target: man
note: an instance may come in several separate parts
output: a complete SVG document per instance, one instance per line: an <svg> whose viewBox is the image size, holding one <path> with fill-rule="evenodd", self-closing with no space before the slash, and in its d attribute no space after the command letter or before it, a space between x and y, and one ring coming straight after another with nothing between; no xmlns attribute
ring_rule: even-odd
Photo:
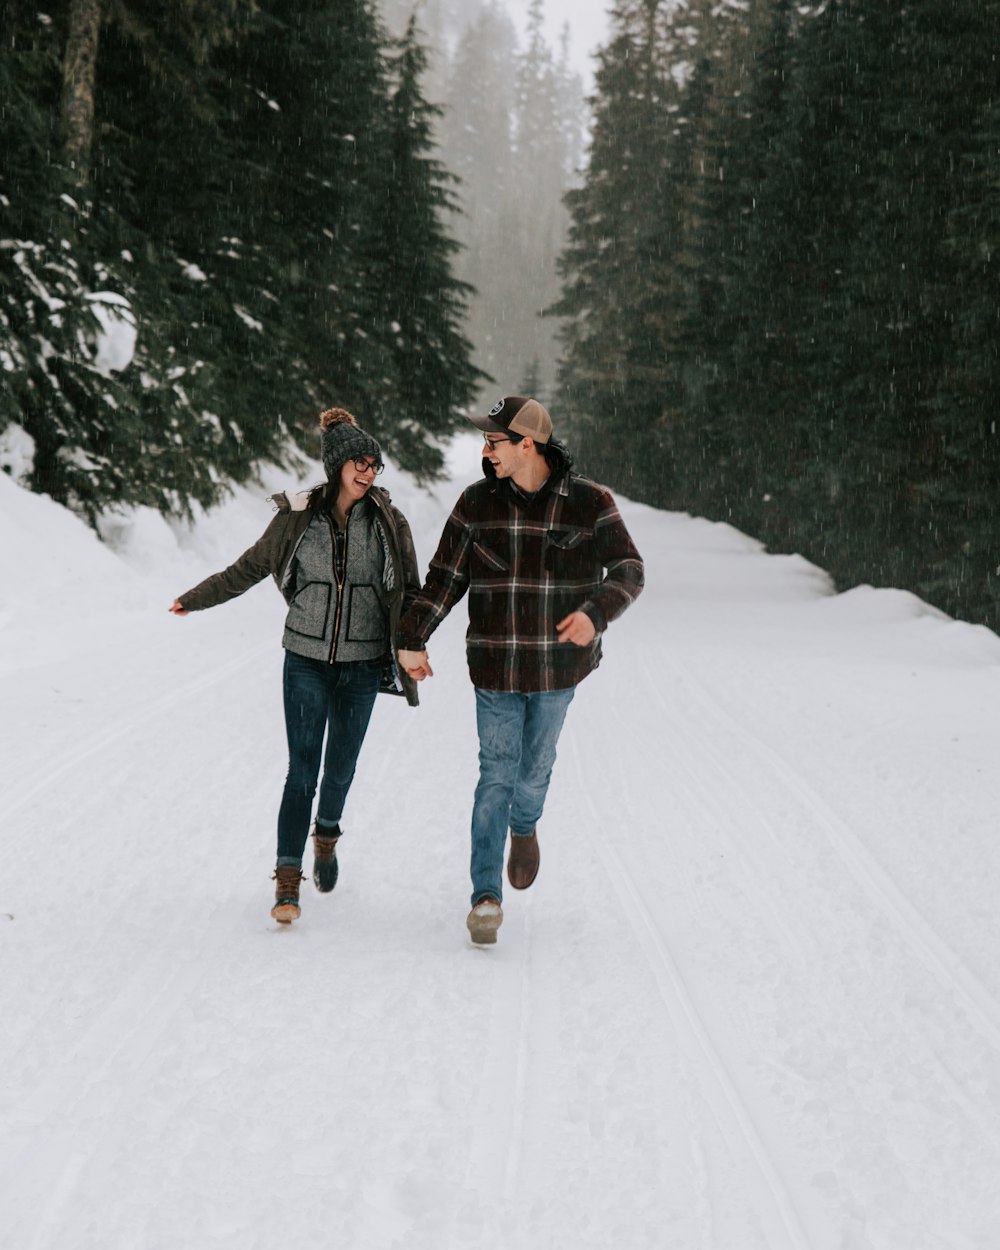
<svg viewBox="0 0 1000 1250"><path fill-rule="evenodd" d="M475 688L480 749L480 774L474 801L471 835L472 909L466 922L474 943L493 944L502 921L502 870L507 831L512 833L507 877L514 888L525 889L533 883L540 863L537 833L565 714L577 686L600 662L602 631L634 601L643 587L643 564L608 490L572 472L566 447L553 438L550 414L533 398L505 397L484 417L469 418L484 433L483 468L485 479L464 490L446 524L423 587L400 621L397 634L399 665L417 681L433 675L426 651L427 640L462 595L469 591L468 665Z"/></svg>

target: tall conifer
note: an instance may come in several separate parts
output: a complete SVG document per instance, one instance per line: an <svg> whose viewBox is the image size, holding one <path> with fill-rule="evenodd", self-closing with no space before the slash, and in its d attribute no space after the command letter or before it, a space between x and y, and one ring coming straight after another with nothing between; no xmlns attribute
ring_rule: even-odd
<svg viewBox="0 0 1000 1250"><path fill-rule="evenodd" d="M459 409L473 397L480 375L471 362L471 346L461 330L469 287L454 275L453 260L459 246L447 231L448 218L455 210L453 187L455 179L436 158L433 125L441 110L424 99L420 87L428 56L419 39L415 18L411 18L391 65L392 85L378 165L373 171L374 198L370 215L359 240L364 256L369 331L377 347L375 371L365 384L366 399L373 423L391 451L419 471L435 471L442 462L441 452L427 436L442 435L453 429Z"/></svg>
<svg viewBox="0 0 1000 1250"><path fill-rule="evenodd" d="M563 295L552 311L564 319L561 332L564 348L560 371L561 390L584 466L592 456L593 469L621 489L632 490L636 468L644 463L663 473L665 435L663 418L678 381L664 358L656 330L672 302L674 251L663 225L671 207L670 150L665 141L678 97L678 86L668 75L659 54L662 16L660 0L639 0L612 9L613 36L599 57L592 138L585 184L565 197L573 220L559 269L564 279Z"/></svg>

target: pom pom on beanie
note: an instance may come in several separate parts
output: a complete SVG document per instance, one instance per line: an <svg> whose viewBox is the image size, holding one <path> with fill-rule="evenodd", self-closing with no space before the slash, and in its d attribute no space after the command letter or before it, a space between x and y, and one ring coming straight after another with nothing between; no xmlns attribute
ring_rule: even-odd
<svg viewBox="0 0 1000 1250"><path fill-rule="evenodd" d="M347 460L372 457L382 461L380 444L358 425L355 418L344 409L333 408L322 412L320 420L323 465L328 478L334 481Z"/></svg>
<svg viewBox="0 0 1000 1250"><path fill-rule="evenodd" d="M336 424L345 423L357 426L357 422L353 415L346 410L341 408L330 408L321 413L319 420L321 430L325 430Z"/></svg>

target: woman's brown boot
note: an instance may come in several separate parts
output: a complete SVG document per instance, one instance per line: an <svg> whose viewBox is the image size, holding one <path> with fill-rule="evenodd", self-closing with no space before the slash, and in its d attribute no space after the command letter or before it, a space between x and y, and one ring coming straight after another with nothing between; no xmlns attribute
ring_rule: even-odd
<svg viewBox="0 0 1000 1250"><path fill-rule="evenodd" d="M339 869L336 853L336 845L341 833L339 826L323 827L316 824L313 831L314 853L313 879L317 890L324 893L332 891L337 884Z"/></svg>
<svg viewBox="0 0 1000 1250"><path fill-rule="evenodd" d="M295 866L278 866L272 879L276 881L276 901L270 915L280 924L289 924L301 916L299 901L300 882L304 879L299 868Z"/></svg>

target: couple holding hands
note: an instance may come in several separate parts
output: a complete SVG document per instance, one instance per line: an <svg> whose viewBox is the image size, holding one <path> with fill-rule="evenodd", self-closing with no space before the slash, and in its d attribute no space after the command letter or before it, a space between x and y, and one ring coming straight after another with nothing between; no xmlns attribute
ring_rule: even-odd
<svg viewBox="0 0 1000 1250"><path fill-rule="evenodd" d="M575 473L566 447L553 436L550 413L535 399L511 396L500 400L485 417L468 418L483 434L482 479L464 490L449 517L422 585L408 521L374 480L383 468L380 445L342 408L321 414L322 459L328 481L299 496L274 495L277 513L260 539L230 566L177 598L170 610L179 616L226 602L271 574L286 600L283 689L289 765L278 816L273 918L284 925L299 917L303 858L322 764L314 828L314 884L325 893L337 883L340 821L376 696L380 690L404 695L411 706L418 705L417 683L433 675L425 644L453 606L468 593L467 659L476 699L480 770L471 819L472 907L466 922L473 943L493 944L502 921L503 858L509 829L508 881L517 890L531 886L539 867L538 827L555 759L557 743L575 688L600 662L602 633L642 592L644 566L609 490Z"/></svg>

